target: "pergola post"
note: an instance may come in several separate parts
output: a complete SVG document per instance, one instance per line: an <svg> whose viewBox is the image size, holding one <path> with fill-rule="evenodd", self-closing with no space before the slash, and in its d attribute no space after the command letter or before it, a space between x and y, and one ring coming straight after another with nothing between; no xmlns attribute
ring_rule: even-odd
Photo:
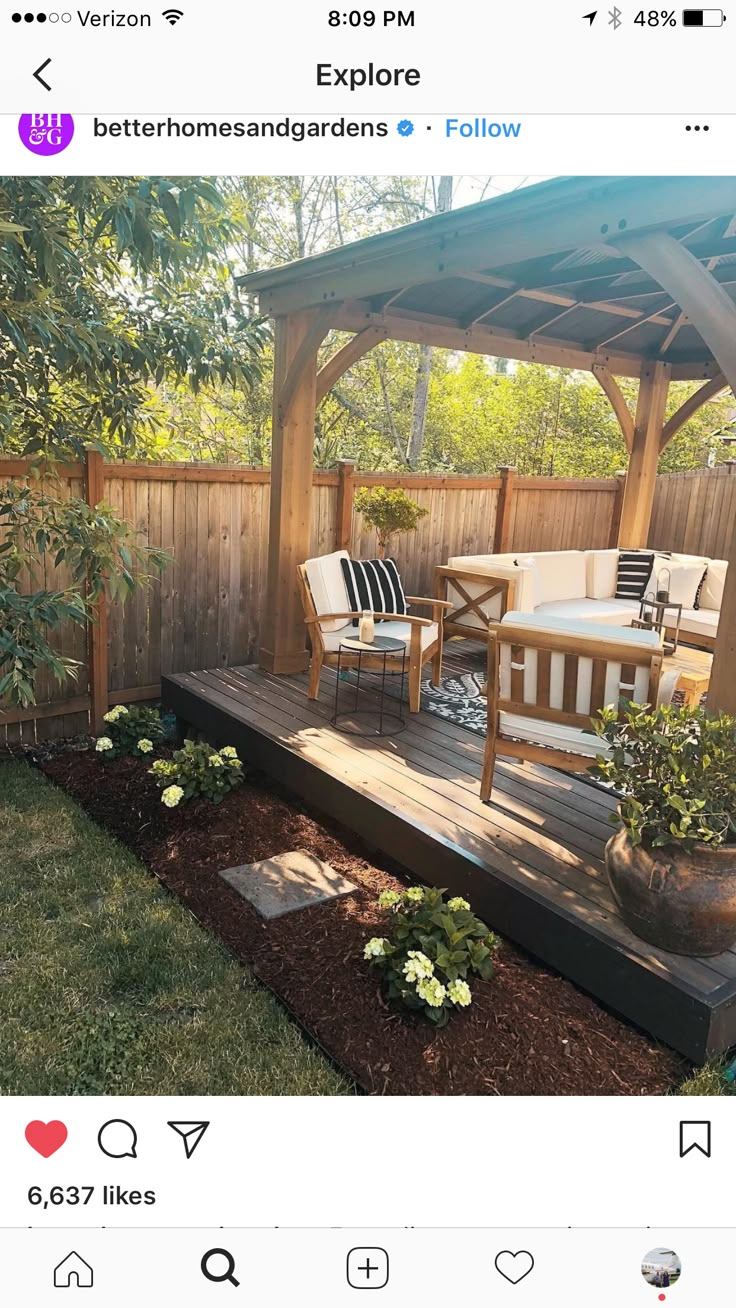
<svg viewBox="0 0 736 1308"><path fill-rule="evenodd" d="M619 544L624 548L640 548L646 545L652 513L670 373L669 366L660 362L645 364L642 369L635 417L633 427L633 436L624 492L619 533Z"/></svg>
<svg viewBox="0 0 736 1308"><path fill-rule="evenodd" d="M286 674L303 670L308 666L305 623L297 583L297 565L308 557L310 544L317 350L327 330L327 323L319 311L301 311L276 318L275 341L270 510L267 585L267 598L259 659L260 666L271 672Z"/></svg>
<svg viewBox="0 0 736 1308"><path fill-rule="evenodd" d="M655 231L626 239L625 249L675 300L709 347L726 382L736 391L736 306L709 271L680 243L664 232ZM736 528L734 526L727 552L728 566L708 695L708 708L736 714L736 676L733 671L736 654Z"/></svg>

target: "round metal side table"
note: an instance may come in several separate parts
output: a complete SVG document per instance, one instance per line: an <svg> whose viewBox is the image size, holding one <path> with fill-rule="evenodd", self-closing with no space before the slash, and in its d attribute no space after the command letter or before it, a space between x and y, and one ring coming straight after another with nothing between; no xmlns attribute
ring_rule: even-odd
<svg viewBox="0 0 736 1308"><path fill-rule="evenodd" d="M348 734L383 737L398 734L407 725L401 711L403 702L407 654L406 642L394 638L377 636L371 644L354 637L341 640L338 648L334 708L330 723ZM342 661L349 656L349 667L356 670L354 706L349 710L340 708L341 677L346 668ZM400 684L397 711L386 708L386 677L391 671L389 663L400 660ZM369 670L377 673L378 685L361 685L361 678L368 674L364 664L369 658L375 666ZM360 707L361 695L375 697L376 708Z"/></svg>

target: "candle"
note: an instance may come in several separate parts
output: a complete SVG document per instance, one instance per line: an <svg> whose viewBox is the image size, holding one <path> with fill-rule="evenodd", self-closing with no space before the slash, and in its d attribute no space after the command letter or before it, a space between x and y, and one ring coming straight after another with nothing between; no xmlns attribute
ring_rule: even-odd
<svg viewBox="0 0 736 1308"><path fill-rule="evenodd" d="M373 613L365 609L359 622L359 639L366 644L371 644L374 640L375 630Z"/></svg>

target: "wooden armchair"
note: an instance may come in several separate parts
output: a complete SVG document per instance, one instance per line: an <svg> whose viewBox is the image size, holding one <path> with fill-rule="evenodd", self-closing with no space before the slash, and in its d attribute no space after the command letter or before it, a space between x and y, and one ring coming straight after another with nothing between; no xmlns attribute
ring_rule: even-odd
<svg viewBox="0 0 736 1308"><path fill-rule="evenodd" d="M308 697L316 700L319 696L321 667L337 667L339 643L348 635L357 635L351 624L362 616L360 612L351 611L340 559L349 557L346 551L338 551L332 554L309 560L298 567L298 579L311 645ZM403 640L408 650L409 711L416 714L420 710L421 672L425 663L432 662L432 684L438 686L441 678L444 610L451 606L440 600L406 596L408 604L428 607L433 615L429 619L408 614L384 614L376 625L376 634ZM361 667L379 671L383 669L383 657L373 660L364 654ZM357 657L343 651L340 662L342 669L357 664Z"/></svg>
<svg viewBox="0 0 736 1308"><path fill-rule="evenodd" d="M678 679L678 669L669 666L664 676L661 637L657 632L579 622L574 624L563 620L511 611L488 634L488 724L480 792L483 802L490 798L497 755L537 762L570 771L585 771L598 754L605 754L607 746L594 733L590 720L602 707L625 700L656 705L670 700Z"/></svg>

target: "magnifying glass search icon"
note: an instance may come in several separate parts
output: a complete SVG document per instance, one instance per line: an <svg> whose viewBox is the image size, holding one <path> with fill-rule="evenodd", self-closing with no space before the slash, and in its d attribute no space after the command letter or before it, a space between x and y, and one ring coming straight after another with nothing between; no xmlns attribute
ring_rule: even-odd
<svg viewBox="0 0 736 1308"><path fill-rule="evenodd" d="M205 1253L201 1260L201 1271L205 1278L214 1283L230 1282L234 1287L239 1287L240 1283L235 1277L235 1260L233 1256L228 1250L221 1248L213 1248ZM215 1269L212 1268L211 1263L215 1263ZM221 1261L224 1260L224 1268Z"/></svg>

